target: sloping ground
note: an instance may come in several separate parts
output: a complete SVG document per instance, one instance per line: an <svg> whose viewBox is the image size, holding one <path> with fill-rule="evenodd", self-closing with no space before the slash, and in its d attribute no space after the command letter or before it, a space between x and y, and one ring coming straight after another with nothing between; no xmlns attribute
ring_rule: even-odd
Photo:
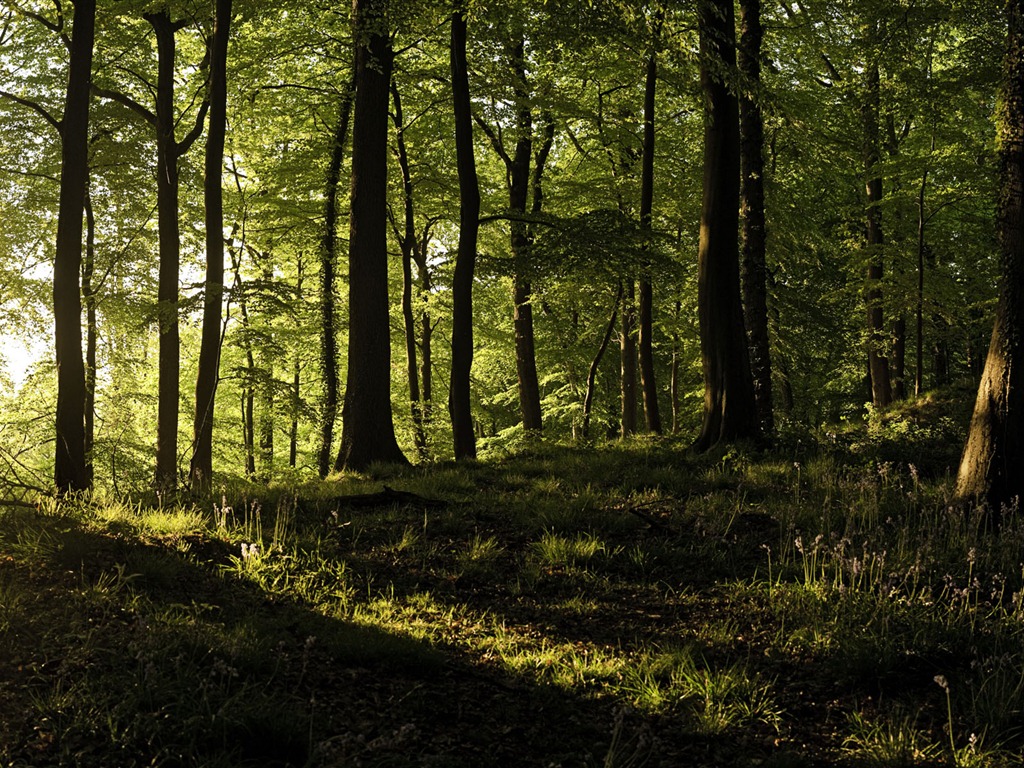
<svg viewBox="0 0 1024 768"><path fill-rule="evenodd" d="M368 478L276 491L249 489L206 510L149 510L122 504L7 511L0 523L0 764L16 766L357 766L683 766L949 765L956 749L960 765L1014 765L1023 690L1016 576L1002 575L1002 595L989 595L1000 549L1019 545L1009 530L1000 546L967 562L966 533L938 537L941 516L912 525L898 522L911 511L934 507L937 493L896 468L842 467L829 457L796 461L736 455L698 466L675 451L640 446L634 450L544 453L471 468L436 467L389 476L386 483L443 502L351 508L345 497L380 488Z"/></svg>

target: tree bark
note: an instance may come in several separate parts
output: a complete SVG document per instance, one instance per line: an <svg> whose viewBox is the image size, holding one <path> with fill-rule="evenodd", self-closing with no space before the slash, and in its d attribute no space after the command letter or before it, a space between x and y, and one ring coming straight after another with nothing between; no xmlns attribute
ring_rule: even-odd
<svg viewBox="0 0 1024 768"><path fill-rule="evenodd" d="M596 380L600 363L609 345L617 322L619 305L621 298L621 286L613 301L612 312L599 347L591 363L588 371L586 391L583 406L582 427L581 432L584 439L589 438L590 423L596 386Z"/></svg>
<svg viewBox="0 0 1024 768"><path fill-rule="evenodd" d="M701 453L720 443L759 436L760 430L754 394L740 291L738 239L739 185L739 123L737 99L722 76L735 66L734 17L732 0L699 0L698 10L701 56L701 83L705 101L703 194L698 262L698 310L705 393L703 426L693 448Z"/></svg>
<svg viewBox="0 0 1024 768"><path fill-rule="evenodd" d="M393 119L396 131L399 167L402 177L404 225L402 232L398 233L402 255L403 289L401 305L405 332L406 368L411 414L413 422L415 447L421 459L426 459L426 440L417 359L417 332L413 301L414 284L412 270L418 248L416 237L412 179L406 143L404 137L404 116L400 94L397 84L393 78L391 87L394 108Z"/></svg>
<svg viewBox="0 0 1024 768"><path fill-rule="evenodd" d="M97 345L97 291L93 284L95 269L95 242L96 230L94 212L91 202L91 179L88 180L84 203L86 219L86 234L85 257L82 270L82 296L85 306L86 326L85 379L85 441L86 469L89 485L92 486L94 479L95 404L97 373L96 365Z"/></svg>
<svg viewBox="0 0 1024 768"><path fill-rule="evenodd" d="M885 330L883 312L883 293L881 283L883 272L882 248L884 242L880 204L883 198L883 187L879 169L879 120L880 78L877 60L869 64L865 77L865 91L862 112L864 136L863 151L867 205L866 210L866 244L868 252L867 282L865 295L867 307L868 359L873 405L877 408L885 407L892 403L893 395L889 365L885 349ZM869 45L869 55L874 56L873 45Z"/></svg>
<svg viewBox="0 0 1024 768"><path fill-rule="evenodd" d="M190 468L190 480L193 493L204 494L210 490L212 478L212 443L215 395L219 380L222 310L224 287L224 249L222 175L227 113L227 85L226 66L232 7L232 0L216 0L213 35L210 43L209 122L204 161L204 191L206 244L206 265L204 305L201 344L197 374L193 431L193 451Z"/></svg>
<svg viewBox="0 0 1024 768"><path fill-rule="evenodd" d="M450 67L452 79L456 158L459 181L460 209L459 237L452 289L453 314L452 323L452 365L450 377L449 412L452 424L455 456L456 460L471 459L476 457L476 444L472 421L470 379L473 356L473 323L472 292L479 223L480 197L473 145L471 106L466 53L467 31L463 3L459 3L451 17Z"/></svg>
<svg viewBox="0 0 1024 768"><path fill-rule="evenodd" d="M531 300L533 288L527 275L529 239L527 227L523 221L511 221L511 246L515 267L513 292L514 306L513 319L521 415L526 433L540 434L542 430L542 413L536 364L534 326ZM511 50L511 66L515 83L516 123L517 141L509 169L510 186L509 207L512 216L525 215L529 193L532 146L532 115L526 78L525 57L525 42L521 37Z"/></svg>
<svg viewBox="0 0 1024 768"><path fill-rule="evenodd" d="M62 150L58 221L54 263L53 294L55 327L54 336L57 372L56 441L54 479L57 493L64 494L87 490L90 486L85 445L85 370L82 354L80 274L81 269L83 213L88 174L88 137L90 88L95 22L95 0L75 0L65 105L61 124Z"/></svg>
<svg viewBox="0 0 1024 768"><path fill-rule="evenodd" d="M332 468L334 429L337 418L339 399L338 353L336 317L337 300L335 292L337 259L337 198L355 88L353 79L342 97L339 110L339 116L333 139L325 189L324 226L319 249L320 269L319 307L320 311L320 360L321 378L320 443L318 453L318 469L321 478L325 478Z"/></svg>
<svg viewBox="0 0 1024 768"><path fill-rule="evenodd" d="M638 339L639 369L646 425L649 432L660 434L662 429L655 372L653 345L653 287L649 274L643 274L639 282L639 320ZM655 118L657 71L657 37L660 21L659 14L647 63L645 81L644 116L641 175L640 222L642 230L649 232L652 228L654 178Z"/></svg>
<svg viewBox="0 0 1024 768"><path fill-rule="evenodd" d="M637 348L635 332L636 321L635 312L635 288L633 280L628 280L620 287L621 305L620 353L620 436L624 438L635 433L637 429Z"/></svg>
<svg viewBox="0 0 1024 768"><path fill-rule="evenodd" d="M393 56L387 33L387 0L355 0L353 9L356 38L356 88L354 108L350 233L348 368L343 413L343 432L335 469L364 470L374 463L408 463L395 438L390 395L390 332L387 269L387 151L389 90Z"/></svg>
<svg viewBox="0 0 1024 768"><path fill-rule="evenodd" d="M763 119L760 98L761 69L760 62L763 33L760 17L760 0L740 0L740 39L737 55L739 72L744 82L740 102L742 253L741 280L745 325L748 333L752 376L760 426L764 435L771 435L774 431L773 399L770 354L769 321L767 302L766 235L764 201Z"/></svg>
<svg viewBox="0 0 1024 768"><path fill-rule="evenodd" d="M1017 510L1024 490L1024 382L1022 376L1024 348L1024 1L1007 0L1006 7L1009 29L997 118L1000 182L997 215L1000 253L1001 286L993 333L964 451L959 468L956 491L959 498L986 506L997 523L1004 510Z"/></svg>
<svg viewBox="0 0 1024 768"><path fill-rule="evenodd" d="M178 149L175 137L174 98L176 45L175 40L175 27L166 11L145 15L155 32L158 54L158 71L156 97L157 194L159 247L158 290L157 310L159 335L158 373L158 408L155 486L158 492L173 492L177 485L177 440L180 385L179 376L180 360L178 319L180 240L178 213Z"/></svg>

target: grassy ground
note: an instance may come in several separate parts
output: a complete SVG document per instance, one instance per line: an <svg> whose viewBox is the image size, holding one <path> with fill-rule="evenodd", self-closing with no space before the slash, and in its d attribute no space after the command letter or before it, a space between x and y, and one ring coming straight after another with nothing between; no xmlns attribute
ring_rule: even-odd
<svg viewBox="0 0 1024 768"><path fill-rule="evenodd" d="M155 508L120 501L5 509L0 520L0 764L7 766L510 766L1019 766L1024 734L1023 528L1015 517L994 537L947 504L947 465L955 461L956 443L930 432L886 439L830 434L818 444L792 438L769 455L742 449L699 462L670 442L637 442L596 450L546 447L491 463L392 470L295 487L231 487L210 505ZM344 497L379 490L383 484L444 503L352 508Z"/></svg>

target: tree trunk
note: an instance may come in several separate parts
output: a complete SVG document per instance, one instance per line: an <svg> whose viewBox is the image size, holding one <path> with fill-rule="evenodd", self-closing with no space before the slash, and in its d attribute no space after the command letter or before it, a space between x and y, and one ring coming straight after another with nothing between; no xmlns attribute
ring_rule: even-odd
<svg viewBox="0 0 1024 768"><path fill-rule="evenodd" d="M1004 509L1016 511L1024 491L1024 383L1021 372L1024 341L1024 1L1008 0L1006 4L1009 27L1007 49L1003 64L1001 95L997 118L1000 172L997 221L1000 247L1001 286L992 338L958 475L956 493L962 499L985 505L997 523Z"/></svg>
<svg viewBox="0 0 1024 768"><path fill-rule="evenodd" d="M402 307L405 335L407 378L416 449L421 459L426 459L426 438L417 362L417 333L413 302L414 286L412 268L418 248L416 236L411 173L406 143L404 137L404 117L399 89L396 82L392 79L391 90L394 107L393 121L396 129L399 166L402 175L403 195L404 227L399 237L402 254L403 282Z"/></svg>
<svg viewBox="0 0 1024 768"><path fill-rule="evenodd" d="M653 287L649 274L644 274L639 281L639 369L646 425L649 432L660 434L662 429L655 373L653 346ZM657 28L646 66L641 182L640 215L641 228L645 231L650 231L652 227L654 176L656 87L657 81ZM660 16L656 23L660 29Z"/></svg>
<svg viewBox="0 0 1024 768"><path fill-rule="evenodd" d="M611 315L598 349L589 367L587 381L587 386L583 406L582 427L581 432L584 439L589 438L590 422L596 386L596 379L600 363L609 345L616 326L618 315L618 310L622 292L620 286L613 303Z"/></svg>
<svg viewBox="0 0 1024 768"><path fill-rule="evenodd" d="M215 395L219 380L222 310L224 287L224 251L222 173L226 125L227 93L226 65L231 16L231 0L217 0L213 33L210 45L209 123L204 162L204 191L206 244L206 273L201 346L198 365L193 433L193 452L190 469L192 493L204 494L210 491L212 476L212 443Z"/></svg>
<svg viewBox="0 0 1024 768"><path fill-rule="evenodd" d="M637 429L637 351L635 332L635 288L632 280L628 280L624 287L620 287L621 305L620 350L620 436L624 438L635 433Z"/></svg>
<svg viewBox="0 0 1024 768"><path fill-rule="evenodd" d="M177 435L180 386L179 373L178 282L179 278L178 157L174 128L175 29L166 10L145 16L155 31L158 54L158 69L156 99L157 193L159 252L157 312L159 335L158 376L158 406L155 486L158 492L173 492L177 484Z"/></svg>
<svg viewBox="0 0 1024 768"><path fill-rule="evenodd" d="M293 469L297 468L298 437L301 408L301 382L302 356L299 350L296 350L293 362L290 411L291 419L289 434L289 467ZM304 278L304 263L303 254L299 252L297 262L296 299L300 305L304 300L303 288Z"/></svg>
<svg viewBox="0 0 1024 768"><path fill-rule="evenodd" d="M92 283L95 270L95 238L96 230L90 190L91 180L87 180L87 187L84 202L86 218L86 236L85 257L82 270L82 295L85 305L86 325L85 382L85 441L86 469L89 486L93 484L94 478L95 400L97 375L96 366L97 342L97 292Z"/></svg>
<svg viewBox="0 0 1024 768"><path fill-rule="evenodd" d="M752 377L760 425L763 433L768 436L774 432L766 269L766 236L764 202L763 120L760 99L760 62L763 32L760 17L760 0L740 0L740 41L737 53L739 71L743 80L743 94L740 100L741 169L742 259L741 279L745 324L748 334Z"/></svg>
<svg viewBox="0 0 1024 768"><path fill-rule="evenodd" d="M883 274L883 241L882 218L880 205L883 198L882 180L879 169L879 117L880 81L878 64L875 60L869 65L866 75L866 86L862 111L864 134L863 154L865 171L867 204L866 213L866 244L868 251L867 284L866 289L868 344L868 361L871 384L873 405L877 408L889 406L893 399L893 395L888 359L885 352L885 330L883 314L883 293L881 285Z"/></svg>
<svg viewBox="0 0 1024 768"><path fill-rule="evenodd" d="M671 430L672 434L678 434L680 427L680 375L680 340L678 330L678 322L681 311L681 301L675 301L674 316L675 321L672 336L672 353L670 375L670 391L672 422Z"/></svg>
<svg viewBox="0 0 1024 768"><path fill-rule="evenodd" d="M473 325L472 292L479 224L480 196L474 156L471 107L466 54L467 34L464 5L460 3L452 15L451 23L450 64L452 83L456 158L459 181L460 207L459 239L452 288L453 315L452 322L452 365L450 379L449 412L452 424L455 456L456 460L476 458L476 445L471 412L470 376L473 356ZM424 322L424 338L428 339L429 322Z"/></svg>
<svg viewBox="0 0 1024 768"><path fill-rule="evenodd" d="M82 232L84 203L88 179L88 140L90 87L95 21L95 0L75 0L67 86L62 124L62 149L59 206L53 281L54 333L57 372L56 441L54 479L58 493L63 494L86 490L90 487L85 442L85 412L86 392L84 363L82 357L80 280L82 257Z"/></svg>
<svg viewBox="0 0 1024 768"><path fill-rule="evenodd" d="M387 165L389 89L393 55L387 31L387 0L355 0L353 9L356 38L356 89L354 107L350 233L348 368L343 413L343 432L335 469L364 470L374 463L408 463L395 438L390 395L390 332L387 269Z"/></svg>
<svg viewBox="0 0 1024 768"><path fill-rule="evenodd" d="M337 417L339 398L338 353L336 315L337 301L335 291L337 259L337 198L355 88L355 82L351 81L341 100L338 121L333 139L325 189L324 226L319 249L320 265L320 358L321 380L320 439L318 454L318 470L321 478L326 477L332 466L334 428Z"/></svg>
<svg viewBox="0 0 1024 768"><path fill-rule="evenodd" d="M536 364L531 281L526 277L529 241L526 223L514 220L511 224L511 245L515 265L514 286L514 314L513 318L521 414L525 432L539 434L542 430L542 413ZM512 61L515 79L517 140L510 170L510 210L513 216L525 214L529 192L530 166L532 151L532 116L526 84L525 60L525 44L521 38L512 51Z"/></svg>
<svg viewBox="0 0 1024 768"><path fill-rule="evenodd" d="M720 443L759 436L760 430L754 394L740 292L738 240L739 184L740 180L738 102L723 79L723 73L735 66L734 16L732 0L700 0L698 5L701 57L701 83L705 102L703 191L698 262L698 310L705 393L703 427L693 447L700 453Z"/></svg>

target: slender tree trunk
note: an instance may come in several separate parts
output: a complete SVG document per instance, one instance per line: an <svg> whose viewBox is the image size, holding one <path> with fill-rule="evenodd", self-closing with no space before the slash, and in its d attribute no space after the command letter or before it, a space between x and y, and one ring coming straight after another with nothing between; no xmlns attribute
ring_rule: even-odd
<svg viewBox="0 0 1024 768"><path fill-rule="evenodd" d="M275 372L273 360L270 354L265 350L260 355L259 376L261 380L259 387L260 401L259 438L261 479L265 482L269 482L273 475L274 463L274 437L275 415L274 376Z"/></svg>
<svg viewBox="0 0 1024 768"><path fill-rule="evenodd" d="M906 398L905 376L906 372L906 356L907 324L905 315L901 312L893 322L892 327L892 343L893 347L892 356L891 379L894 400L902 400Z"/></svg>
<svg viewBox="0 0 1024 768"><path fill-rule="evenodd" d="M622 291L620 287L613 302L611 314L600 344L588 370L587 384L583 407L582 427L581 432L584 439L589 438L590 423L596 387L596 381L600 363L609 345L617 323L619 305Z"/></svg>
<svg viewBox="0 0 1024 768"><path fill-rule="evenodd" d="M917 279L915 309L915 334L916 338L915 381L915 397L923 394L924 325L923 321L926 248L926 218L925 207L927 184L930 169L926 167L922 175L917 202L918 223L917 232ZM930 153L934 152L935 144L934 134L931 139Z"/></svg>
<svg viewBox="0 0 1024 768"><path fill-rule="evenodd" d="M723 74L735 65L733 0L698 0L701 58L701 82L705 100L703 196L698 261L698 309L705 388L704 420L701 432L694 445L695 451L705 451L720 443L759 436L760 430L754 394L740 292L738 239L739 187L739 122L737 98L724 81Z"/></svg>
<svg viewBox="0 0 1024 768"><path fill-rule="evenodd" d="M513 294L514 304L513 319L521 415L525 432L539 434L542 430L542 417L535 351L535 339L532 308L532 286L527 274L529 239L526 223L514 220L511 224L511 246L515 267ZM530 165L532 153L532 115L526 78L524 41L521 37L511 51L511 64L515 80L516 116L516 145L510 168L510 210L514 216L526 214L530 180Z"/></svg>
<svg viewBox="0 0 1024 768"><path fill-rule="evenodd" d="M756 403L762 432L768 436L774 432L766 269L766 236L764 201L763 120L760 99L761 68L760 63L763 32L760 17L760 0L740 0L740 40L737 54L739 71L744 81L743 95L740 100L742 252L741 279L745 324L748 333L751 365Z"/></svg>
<svg viewBox="0 0 1024 768"><path fill-rule="evenodd" d="M301 410L301 353L296 349L293 364L291 394L291 405L290 410L291 420L289 432L289 467L295 469L297 464L299 422ZM304 260L303 255L300 251L297 260L296 301L301 304L304 300L303 288L304 278Z"/></svg>
<svg viewBox="0 0 1024 768"><path fill-rule="evenodd" d="M426 438L417 362L417 332L413 301L414 284L412 270L418 247L415 231L415 222L411 173L406 143L404 137L404 117L399 89L396 82L392 79L391 88L394 108L393 121L396 129L399 166L402 177L403 193L404 229L399 240L402 253L403 281L402 306L405 334L407 378L416 450L422 460L426 457Z"/></svg>
<svg viewBox="0 0 1024 768"><path fill-rule="evenodd" d="M85 304L86 326L85 383L85 443L86 469L89 485L92 486L94 478L95 406L96 383L97 325L97 305L96 290L92 283L95 270L95 243L96 227L90 192L91 180L88 180L84 203L86 218L86 238L85 257L82 270L82 296Z"/></svg>
<svg viewBox="0 0 1024 768"><path fill-rule="evenodd" d="M355 87L354 79L349 85L341 100L338 120L332 144L325 189L324 226L319 249L320 265L320 364L321 378L320 443L318 453L318 468L321 478L326 477L332 467L334 429L337 418L339 398L338 353L336 315L337 221L338 191Z"/></svg>
<svg viewBox="0 0 1024 768"><path fill-rule="evenodd" d="M86 398L85 369L82 357L80 280L82 256L82 227L84 202L88 180L88 154L89 99L95 23L95 0L75 0L68 78L62 122L62 152L58 218L53 281L53 293L55 328L54 336L57 372L56 443L54 479L58 493L63 494L86 490L90 487L85 442L85 408Z"/></svg>
<svg viewBox="0 0 1024 768"><path fill-rule="evenodd" d="M998 200L998 227L1000 250L1001 286L992 338L957 479L957 495L962 499L986 505L997 523L1004 509L1017 512L1024 490L1024 380L1021 373L1024 350L1024 1L1006 0L1009 29L997 119L1000 168L1000 186Z"/></svg>
<svg viewBox="0 0 1024 768"><path fill-rule="evenodd" d="M343 432L335 469L364 470L374 463L407 463L395 437L390 395L390 336L386 233L387 211L387 150L389 89L393 56L387 31L387 0L355 0L353 9L356 39L356 90L354 108L350 233L348 368L343 413Z"/></svg>
<svg viewBox="0 0 1024 768"><path fill-rule="evenodd" d="M649 432L661 434L662 428L655 374L653 346L653 286L649 275L644 273L639 282L639 368L646 424ZM645 82L643 141L642 156L640 214L641 227L645 232L652 229L654 174L656 85L657 81L657 40L655 39L648 57ZM660 29L660 16L656 23Z"/></svg>
<svg viewBox="0 0 1024 768"><path fill-rule="evenodd" d="M670 382L670 391L672 415L672 424L671 428L672 434L678 434L680 427L680 376L680 342L678 330L678 323L681 312L681 303L678 299L675 303L674 314L675 322L672 337L672 352Z"/></svg>
<svg viewBox="0 0 1024 768"><path fill-rule="evenodd" d="M865 80L866 85L862 112L864 132L863 154L865 171L867 204L866 215L866 243L868 251L867 284L866 289L869 373L871 378L872 402L875 407L885 407L892 403L893 395L888 359L885 352L885 330L883 314L883 293L881 285L883 274L883 241L882 218L880 205L883 198L882 180L879 165L879 117L880 81L878 64L876 60L869 65Z"/></svg>
<svg viewBox="0 0 1024 768"><path fill-rule="evenodd" d="M453 312L452 325L452 365L450 379L449 412L452 424L455 456L456 460L476 458L476 446L472 420L470 378L473 355L473 325L472 290L479 224L480 196L474 156L471 106L466 55L467 33L464 4L460 2L453 13L451 21L450 64L453 94L456 158L459 181L460 207L459 238L452 289ZM424 338L428 339L429 322L424 322Z"/></svg>
<svg viewBox="0 0 1024 768"><path fill-rule="evenodd" d="M210 491L212 476L212 443L215 395L219 380L222 310L224 287L224 251L222 173L226 126L227 92L226 66L232 7L232 0L217 0L213 34L210 45L209 123L204 162L204 191L206 244L206 268L202 334L197 376L193 428L193 452L190 468L192 493L204 494Z"/></svg>
<svg viewBox="0 0 1024 768"><path fill-rule="evenodd" d="M624 438L635 433L637 429L637 349L635 331L636 322L635 309L635 287L632 280L628 280L620 290L621 300L620 357L620 414L620 436Z"/></svg>

